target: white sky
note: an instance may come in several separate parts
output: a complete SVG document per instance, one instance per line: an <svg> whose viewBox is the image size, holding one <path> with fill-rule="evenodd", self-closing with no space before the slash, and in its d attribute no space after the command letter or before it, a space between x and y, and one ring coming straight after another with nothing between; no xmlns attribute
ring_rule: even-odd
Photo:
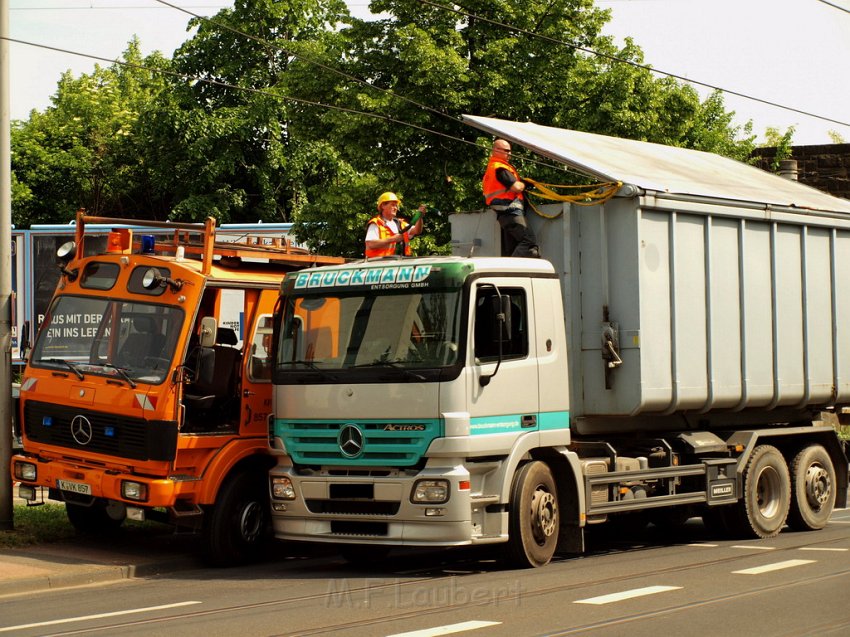
<svg viewBox="0 0 850 637"><path fill-rule="evenodd" d="M668 72L850 124L850 0L609 0L597 0L598 6L613 9L613 18L605 30L619 40L630 35L644 51L646 64ZM190 16L151 0L9 0L11 38L112 59L119 56L134 33L139 36L144 53L159 49L168 57L187 38L186 25ZM48 107L61 72L70 68L75 75L92 71L95 60L14 43L10 44L11 117L26 120L30 110ZM739 124L752 118L755 132L761 137L766 128L796 126L795 145L831 143L828 131L834 131L850 143L850 125L825 121L726 94L726 107L737 112ZM232 3L225 0L169 0L198 14L209 15ZM367 13L368 0L350 0L349 5L358 16ZM708 90L696 87L704 97Z"/></svg>

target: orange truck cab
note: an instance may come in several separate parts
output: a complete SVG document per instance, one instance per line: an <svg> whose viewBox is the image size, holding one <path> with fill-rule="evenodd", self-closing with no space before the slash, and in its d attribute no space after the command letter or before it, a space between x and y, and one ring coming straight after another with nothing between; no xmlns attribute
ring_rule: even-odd
<svg viewBox="0 0 850 637"><path fill-rule="evenodd" d="M268 430L272 407L271 367L272 317L285 272L317 265L343 262L341 258L315 255L281 240L248 238L242 243L217 243L214 219L203 224L160 223L94 217L77 214L75 241L62 247L57 255L62 275L27 362L20 389L23 450L12 458L11 469L21 497L31 505L44 504L44 486L50 499L65 502L68 518L78 531L102 533L117 528L126 519L155 519L173 524L179 531L202 532L206 557L215 565L239 564L256 555L269 528L267 472L274 463L268 449ZM122 228L110 234L104 253L88 254L85 248L87 222L173 229L173 235L149 235Z"/></svg>

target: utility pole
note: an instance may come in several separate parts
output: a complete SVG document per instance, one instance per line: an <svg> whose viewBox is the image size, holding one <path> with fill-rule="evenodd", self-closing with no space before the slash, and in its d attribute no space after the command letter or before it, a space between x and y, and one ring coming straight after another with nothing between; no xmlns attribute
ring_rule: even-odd
<svg viewBox="0 0 850 637"><path fill-rule="evenodd" d="M11 462L12 432L11 349L11 154L9 58L9 0L0 0L0 530L12 530L14 526L13 515L13 489L9 467Z"/></svg>

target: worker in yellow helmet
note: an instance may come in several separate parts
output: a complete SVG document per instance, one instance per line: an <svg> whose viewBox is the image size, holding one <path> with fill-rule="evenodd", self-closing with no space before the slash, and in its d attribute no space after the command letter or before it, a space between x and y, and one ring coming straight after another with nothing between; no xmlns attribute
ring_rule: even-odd
<svg viewBox="0 0 850 637"><path fill-rule="evenodd" d="M368 222L365 243L365 258L372 258L402 254L406 256L410 255L410 239L422 232L423 225L422 216L425 212L424 204L420 205L412 224L397 217L401 201L395 193L385 192L377 199L377 206L378 214Z"/></svg>

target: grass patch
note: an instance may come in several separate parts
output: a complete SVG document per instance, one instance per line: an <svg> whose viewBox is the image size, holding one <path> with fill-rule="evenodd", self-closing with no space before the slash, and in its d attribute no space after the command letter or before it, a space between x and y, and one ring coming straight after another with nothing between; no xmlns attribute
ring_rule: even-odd
<svg viewBox="0 0 850 637"><path fill-rule="evenodd" d="M0 548L15 548L36 544L56 542L70 538L77 533L66 517L64 504L45 504L40 506L14 505L13 515L14 530L0 532Z"/></svg>
<svg viewBox="0 0 850 637"><path fill-rule="evenodd" d="M0 531L0 549L9 549L58 542L80 536L79 532L73 527L67 517L64 504L49 502L39 506L27 506L23 504L15 504L13 510L13 531ZM122 535L133 537L133 534L141 534L160 533L164 531L170 531L170 527L151 521L138 522L126 519L121 528Z"/></svg>

